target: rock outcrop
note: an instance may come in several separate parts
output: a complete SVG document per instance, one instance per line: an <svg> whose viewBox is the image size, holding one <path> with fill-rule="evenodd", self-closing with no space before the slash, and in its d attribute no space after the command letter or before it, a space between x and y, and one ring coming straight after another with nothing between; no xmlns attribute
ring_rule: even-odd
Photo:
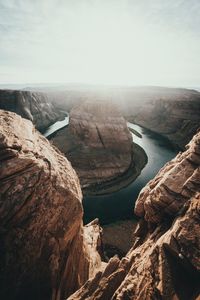
<svg viewBox="0 0 200 300"><path fill-rule="evenodd" d="M32 121L38 130L43 131L48 127L55 122L63 115L59 114L55 107L51 102L49 98L46 94L27 91L13 90L0 90L0 108L5 110L14 112L27 119Z"/></svg>
<svg viewBox="0 0 200 300"><path fill-rule="evenodd" d="M81 202L82 196L78 178L67 159L40 134L35 129L31 122L22 118L14 113L0 110L0 213L0 298L10 300L22 299L55 300L64 299L83 284L90 276L94 275L94 269L101 268L101 259L96 250L101 248L99 239L100 229L96 221L83 229L82 220L83 211ZM91 243L91 235L95 237Z"/></svg>
<svg viewBox="0 0 200 300"><path fill-rule="evenodd" d="M132 141L132 137L127 127L126 122L115 107L109 103L104 103L96 101L86 101L77 107L73 108L69 116L69 127L59 131L52 140L57 147L68 157L77 173L83 188L91 187L111 180L125 173L129 168L132 162L132 149L133 145Z"/></svg>
<svg viewBox="0 0 200 300"><path fill-rule="evenodd" d="M134 212L142 218L135 234L135 243L126 256L120 260L116 257L111 258L106 268L103 272L98 272L94 278L90 280L79 290L68 298L70 300L78 300L83 299L94 300L102 300L107 299L118 300L122 299L139 300L149 299L158 300L162 299L167 300L172 300L176 299L185 300L197 300L200 296L200 184L200 131L193 139L187 147L187 151L181 153L173 160L164 167L158 174L143 190L139 196Z"/></svg>
<svg viewBox="0 0 200 300"><path fill-rule="evenodd" d="M148 223L160 223L165 218L174 218L188 200L194 196L196 192L200 191L200 132L193 137L191 142L187 146L187 150L181 154L181 152L171 161L166 164L159 172L154 179L150 181L147 185L141 192L135 206L135 213L139 216L144 218Z"/></svg>

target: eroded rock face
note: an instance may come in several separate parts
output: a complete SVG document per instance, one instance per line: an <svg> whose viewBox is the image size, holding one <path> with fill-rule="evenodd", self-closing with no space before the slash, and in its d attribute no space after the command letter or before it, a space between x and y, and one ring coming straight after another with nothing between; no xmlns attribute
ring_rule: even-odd
<svg viewBox="0 0 200 300"><path fill-rule="evenodd" d="M162 299L166 300L170 299L190 300L199 299L200 295L200 182L200 133L198 133L189 144L187 151L179 155L164 167L156 177L143 190L139 196L135 210L136 214L143 217L135 233L135 243L132 248L126 256L120 260L115 257L110 260L104 272L98 272L94 278L90 280L79 290L68 298L71 300L86 299L90 300L97 299L127 300Z"/></svg>
<svg viewBox="0 0 200 300"><path fill-rule="evenodd" d="M38 130L42 131L44 130L59 119L59 115L55 107L48 98L48 96L43 93L39 93L26 91L14 90L0 90L0 109L3 109L14 112L27 119L32 121L35 125Z"/></svg>
<svg viewBox="0 0 200 300"><path fill-rule="evenodd" d="M96 101L87 101L71 110L69 120L69 126L54 137L52 139L55 145L69 158L79 177L82 187L86 187L108 181L124 173L129 167L132 161L132 138L124 119L113 105Z"/></svg>
<svg viewBox="0 0 200 300"><path fill-rule="evenodd" d="M141 91L138 95L138 101L141 97L141 101L135 105L130 103L125 110L125 114L130 117L127 117L131 120L142 126L160 134L166 137L175 145L182 149L189 142L200 126L200 93L194 90L162 88L158 88L156 89L151 89L146 91L146 93Z"/></svg>
<svg viewBox="0 0 200 300"><path fill-rule="evenodd" d="M188 146L186 151L177 155L176 158L169 162L162 168L154 179L149 182L141 192L135 206L135 213L139 216L144 218L147 222L154 223L159 223L165 218L174 218L184 205L196 192L200 190L200 134L198 132Z"/></svg>
<svg viewBox="0 0 200 300"><path fill-rule="evenodd" d="M82 195L78 178L70 163L41 135L35 129L31 122L13 113L0 110L0 229L0 243L1 247L0 264L0 299L37 299L41 300L50 299L57 300L65 298L83 284L89 276L94 274L94 267L100 267L101 262L100 257L95 251L99 246L98 234L100 234L100 230L97 224L90 224L85 231L82 225L83 208L81 203ZM95 232L98 245L94 242L88 246L86 242L88 232ZM94 250L89 252L88 247Z"/></svg>

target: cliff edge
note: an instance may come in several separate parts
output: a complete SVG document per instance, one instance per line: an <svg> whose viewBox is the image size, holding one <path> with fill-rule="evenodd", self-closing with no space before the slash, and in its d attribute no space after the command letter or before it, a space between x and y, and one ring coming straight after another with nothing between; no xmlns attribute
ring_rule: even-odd
<svg viewBox="0 0 200 300"><path fill-rule="evenodd" d="M27 91L13 90L0 90L0 108L5 110L14 112L27 119L33 122L38 130L43 131L60 118L61 114L57 110L54 104L52 104L49 98L46 94Z"/></svg>
<svg viewBox="0 0 200 300"><path fill-rule="evenodd" d="M68 298L70 300L81 300L85 299L92 300L102 300L106 299L119 300L138 300L151 299L158 300L162 299L167 300L197 300L200 296L200 183L200 131L194 137L187 147L186 151L180 154L173 160L164 166L155 178L143 189L138 198L135 209L135 213L142 218L135 233L135 243L126 256L120 260L116 257L111 258L104 272L98 272L94 278L86 282L84 286Z"/></svg>

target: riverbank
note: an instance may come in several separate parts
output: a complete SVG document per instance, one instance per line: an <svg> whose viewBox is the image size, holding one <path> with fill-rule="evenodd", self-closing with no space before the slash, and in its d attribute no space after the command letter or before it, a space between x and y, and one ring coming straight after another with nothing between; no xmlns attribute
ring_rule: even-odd
<svg viewBox="0 0 200 300"><path fill-rule="evenodd" d="M139 132L132 128L128 126L128 123L127 125L129 130L130 131L136 136L140 138L142 138L142 136Z"/></svg>
<svg viewBox="0 0 200 300"><path fill-rule="evenodd" d="M132 160L131 164L126 172L125 172L119 176L112 179L108 181L103 182L86 187L82 187L82 189L84 196L100 195L104 195L116 192L127 186L137 178L140 174L142 170L147 163L148 162L148 158L146 153L143 149L142 147L135 143L133 143L133 147Z"/></svg>

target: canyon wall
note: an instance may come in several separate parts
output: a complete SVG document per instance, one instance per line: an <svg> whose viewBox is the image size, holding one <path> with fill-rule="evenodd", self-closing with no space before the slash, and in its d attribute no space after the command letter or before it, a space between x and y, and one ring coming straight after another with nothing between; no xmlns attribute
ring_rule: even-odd
<svg viewBox="0 0 200 300"><path fill-rule="evenodd" d="M150 98L149 100L142 104L136 109L132 111L130 118L134 122L142 126L160 134L166 137L175 145L183 149L185 145L189 142L200 126L200 93L196 92L190 92L186 90L182 90L178 93L174 92L170 97L168 94L162 93L158 96L153 99Z"/></svg>
<svg viewBox="0 0 200 300"><path fill-rule="evenodd" d="M0 271L0 298L10 300L18 299L59 300L65 298L82 285L90 276L94 275L94 271L101 267L101 260L97 250L101 251L100 230L96 221L83 228L82 223L83 210L81 201L82 195L78 178L67 159L42 136L34 127L30 121L23 119L15 113L0 110L0 218Z"/></svg>
<svg viewBox="0 0 200 300"><path fill-rule="evenodd" d="M38 130L43 131L49 126L58 120L61 114L59 114L54 105L46 94L26 91L14 90L0 90L0 108L5 110L14 112L27 119L32 121Z"/></svg>
<svg viewBox="0 0 200 300"><path fill-rule="evenodd" d="M126 122L113 104L96 101L87 101L72 109L69 116L69 127L59 131L52 139L55 145L68 157L77 173L83 188L91 187L93 185L102 183L113 179L121 175L128 170L132 162L132 149L133 145L132 141L132 137L127 127Z"/></svg>
<svg viewBox="0 0 200 300"><path fill-rule="evenodd" d="M106 268L103 272L98 272L95 277L87 281L85 285L74 294L67 299L72 300L82 300L86 299L91 300L102 300L106 299L119 300L138 300L151 299L158 300L162 299L167 300L177 299L182 300L197 300L200 296L200 182L200 131L194 137L187 147L186 151L177 155L177 157L163 167L158 174L141 192L136 202L135 211L136 215L142 218L135 233L135 243L126 256L120 260L116 257L111 258Z"/></svg>

